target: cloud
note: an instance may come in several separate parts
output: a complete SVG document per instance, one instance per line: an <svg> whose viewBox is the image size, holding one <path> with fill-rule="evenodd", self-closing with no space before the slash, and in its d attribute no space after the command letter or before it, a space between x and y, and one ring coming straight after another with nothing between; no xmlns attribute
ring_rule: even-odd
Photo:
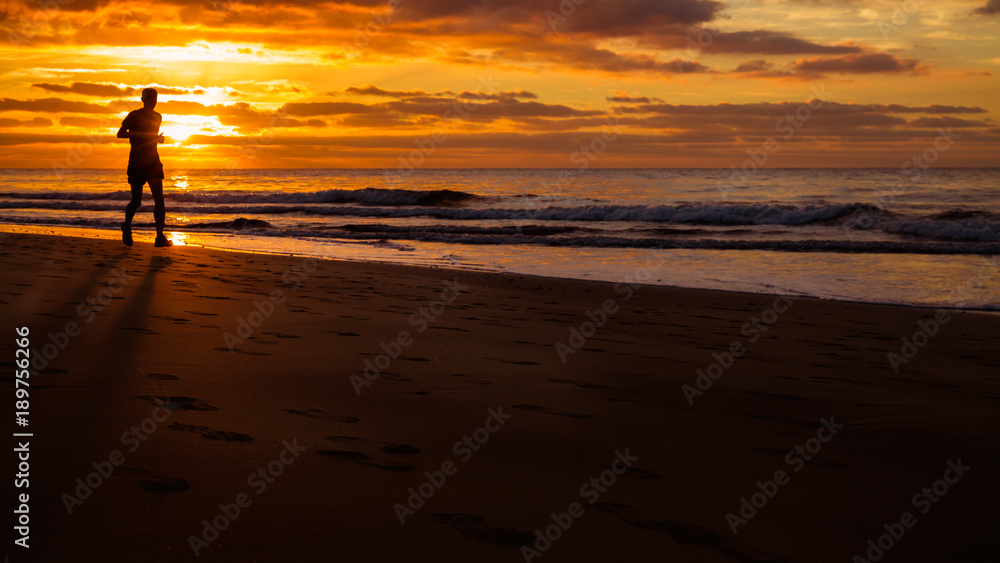
<svg viewBox="0 0 1000 563"><path fill-rule="evenodd" d="M616 92L616 95L611 97L607 97L606 100L611 102L622 103L647 104L655 102L661 103L664 101L659 98L651 98L643 96L641 97L633 97L623 92Z"/></svg>
<svg viewBox="0 0 1000 563"><path fill-rule="evenodd" d="M91 128L95 128L107 125L107 121L105 120L90 118L67 116L59 119L60 125L74 127Z"/></svg>
<svg viewBox="0 0 1000 563"><path fill-rule="evenodd" d="M669 60L662 60L647 54L620 53L586 44L560 43L524 43L521 47L500 49L494 52L494 57L503 60L526 64L533 67L558 68L599 71L616 74L640 72L652 72L660 74L682 74L713 73L718 72L699 62L675 57Z"/></svg>
<svg viewBox="0 0 1000 563"><path fill-rule="evenodd" d="M683 30L683 34L658 34L649 39L657 46L674 49L687 48L700 52L715 54L733 53L738 54L792 55L823 54L831 55L861 53L863 48L854 44L825 45L799 38L788 32L761 29L730 32L724 32L710 27L694 30Z"/></svg>
<svg viewBox="0 0 1000 563"><path fill-rule="evenodd" d="M496 93L462 91L456 96L461 99L486 100L506 100L527 99L536 99L539 97L534 93L521 89L514 91L508 91Z"/></svg>
<svg viewBox="0 0 1000 563"><path fill-rule="evenodd" d="M675 116L727 117L746 116L780 118L794 113L804 102L783 101L785 102L760 102L740 104L724 103L709 105L667 104L639 104L631 106L617 106L616 112L622 114L657 114ZM842 116L864 114L906 114L913 113L936 114L961 114L986 113L985 109L978 107L941 105L919 106L907 106L899 104L859 104L824 101L821 110L823 115L833 115Z"/></svg>
<svg viewBox="0 0 1000 563"><path fill-rule="evenodd" d="M452 100L442 100L429 103L413 103L409 101L402 101L390 102L386 104L389 108L400 113L415 115L427 115L442 116L450 113L463 118L467 113L470 119L484 119L530 117L545 117L556 118L601 115L605 112L594 110L577 110L564 105L556 104L548 104L531 101L525 102L509 99L483 103L459 102Z"/></svg>
<svg viewBox="0 0 1000 563"><path fill-rule="evenodd" d="M46 118L37 117L29 120L23 120L7 118L0 118L0 127L4 128L17 127L48 127L52 126L52 121Z"/></svg>
<svg viewBox="0 0 1000 563"><path fill-rule="evenodd" d="M777 78L797 80L808 80L820 76L815 72L797 73L790 70L784 70L776 69L774 63L762 59L742 61L737 67L728 72L736 78Z"/></svg>
<svg viewBox="0 0 1000 563"><path fill-rule="evenodd" d="M943 128L951 127L956 128L983 127L988 127L992 125L984 121L968 120L958 118L942 116L935 117L925 117L912 120L907 124L916 127Z"/></svg>
<svg viewBox="0 0 1000 563"><path fill-rule="evenodd" d="M42 83L31 84L33 87L52 92L65 93L74 93L89 96L112 98L138 95L144 87L140 86L136 87L124 86L116 84L100 83L74 82L69 85ZM181 95L188 94L203 95L205 91L199 88L173 88L154 85L160 95Z"/></svg>
<svg viewBox="0 0 1000 563"><path fill-rule="evenodd" d="M9 98L2 98L0 102L0 112L9 111L23 111L39 113L59 113L63 112L70 113L101 114L109 113L109 107L85 102L69 101L57 98L50 98L30 100L16 100Z"/></svg>
<svg viewBox="0 0 1000 563"><path fill-rule="evenodd" d="M926 68L919 65L920 61L915 59L904 59L892 54L882 53L849 55L838 57L799 59L792 64L793 69L799 72L855 74L916 72Z"/></svg>
<svg viewBox="0 0 1000 563"><path fill-rule="evenodd" d="M285 103L279 110L280 113L297 116L320 116L354 114L361 114L386 111L384 108L351 102L293 102Z"/></svg>
<svg viewBox="0 0 1000 563"><path fill-rule="evenodd" d="M995 15L1000 14L1000 0L988 0L985 6L976 9L973 13L983 15Z"/></svg>
<svg viewBox="0 0 1000 563"><path fill-rule="evenodd" d="M586 32L604 35L624 36L636 34L651 27L673 24L695 24L707 22L716 18L725 6L720 2L705 0L590 0L580 5L572 0L558 1L553 0L546 2L527 1L522 3L528 6L541 4L537 11L545 13L548 23L558 31L571 32ZM576 8L569 13L567 6Z"/></svg>
<svg viewBox="0 0 1000 563"><path fill-rule="evenodd" d="M426 96L429 94L423 90L397 91L386 90L373 85L369 84L361 87L349 87L344 89L345 93L357 95L365 95L398 98L404 98L420 96Z"/></svg>

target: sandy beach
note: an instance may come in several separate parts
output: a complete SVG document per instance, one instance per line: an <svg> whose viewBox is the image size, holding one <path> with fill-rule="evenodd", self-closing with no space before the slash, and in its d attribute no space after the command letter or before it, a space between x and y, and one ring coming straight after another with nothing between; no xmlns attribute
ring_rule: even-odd
<svg viewBox="0 0 1000 563"><path fill-rule="evenodd" d="M30 488L10 488L12 493L30 493L30 550L8 546L9 561L60 561L732 561L996 561L1000 458L1000 316L990 314L597 282L217 251L191 247L159 249L141 240L128 249L116 241L7 233L0 242L0 308L4 322L4 394L13 402L16 328L28 326L35 370L30 379L30 424L21 430L30 444ZM19 516L6 510L9 531ZM15 453L6 466L17 473Z"/></svg>

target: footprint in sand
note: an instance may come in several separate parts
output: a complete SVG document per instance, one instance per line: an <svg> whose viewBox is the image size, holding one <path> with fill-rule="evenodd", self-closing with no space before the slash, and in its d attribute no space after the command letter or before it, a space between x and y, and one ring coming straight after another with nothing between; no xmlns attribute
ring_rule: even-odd
<svg viewBox="0 0 1000 563"><path fill-rule="evenodd" d="M178 380L179 378L175 376L169 374L155 373L151 373L146 375L146 377L151 379L158 380Z"/></svg>
<svg viewBox="0 0 1000 563"><path fill-rule="evenodd" d="M181 323L185 323L190 322L189 319L180 317L174 317L166 315L151 315L153 318L157 318L162 320L169 321L180 324Z"/></svg>
<svg viewBox="0 0 1000 563"><path fill-rule="evenodd" d="M501 359L503 358L486 357L485 359L491 360L517 365L538 365L538 363L533 361L520 361Z"/></svg>
<svg viewBox="0 0 1000 563"><path fill-rule="evenodd" d="M292 339L298 339L303 337L297 335L278 332L264 332L263 334L279 338Z"/></svg>
<svg viewBox="0 0 1000 563"><path fill-rule="evenodd" d="M360 421L360 419L352 416L335 415L318 409L307 409L303 410L291 409L282 409L282 411L291 414L324 420L331 422L342 423L355 423Z"/></svg>
<svg viewBox="0 0 1000 563"><path fill-rule="evenodd" d="M556 383L572 385L583 388L592 389L597 389L608 390L613 388L605 385L585 383L579 382L574 380L566 379L550 379L549 381Z"/></svg>
<svg viewBox="0 0 1000 563"><path fill-rule="evenodd" d="M204 426L192 425L188 425L177 423L172 423L167 427L173 430L186 431L200 434L203 437L212 440L217 440L235 442L245 442L254 441L253 437L246 434L218 430Z"/></svg>
<svg viewBox="0 0 1000 563"><path fill-rule="evenodd" d="M358 451L348 450L330 449L332 450L319 450L316 453L325 457L372 467L387 471L398 472L409 472L416 468L412 465L386 460L377 459Z"/></svg>
<svg viewBox="0 0 1000 563"><path fill-rule="evenodd" d="M391 454L406 455L414 455L422 453L420 449L405 444L397 443L390 443L374 441L352 436L329 436L324 439L331 442L343 442L357 444L371 444L379 447L380 451Z"/></svg>
<svg viewBox="0 0 1000 563"><path fill-rule="evenodd" d="M594 416L589 414L564 411L557 411L544 406L534 405L527 405L521 404L519 405L512 405L513 408L534 412L544 413L573 418L585 419L594 418Z"/></svg>
<svg viewBox="0 0 1000 563"><path fill-rule="evenodd" d="M752 546L725 537L708 529L692 524L669 520L644 520L631 518L638 512L637 508L627 505L612 503L596 503L591 506L598 510L619 518L631 525L645 530L667 534L680 545L686 544L713 549L734 560L746 563L760 562L776 563L788 560L762 551Z"/></svg>
<svg viewBox="0 0 1000 563"><path fill-rule="evenodd" d="M270 356L270 353L258 352L253 352L235 348L231 350L229 348L221 347L217 347L213 349L221 352L233 353L237 353L254 356Z"/></svg>
<svg viewBox="0 0 1000 563"><path fill-rule="evenodd" d="M169 397L144 395L142 396L135 396L134 398L148 401L155 405L174 410L212 411L219 410L218 407L210 405L199 399L188 397Z"/></svg>
<svg viewBox="0 0 1000 563"><path fill-rule="evenodd" d="M384 371L380 373L380 378L393 381L404 382L411 382L415 381L413 378L402 376L398 374ZM361 372L352 372L351 376L356 375L360 377L364 377L364 374Z"/></svg>
<svg viewBox="0 0 1000 563"><path fill-rule="evenodd" d="M128 330L136 332L141 334L152 335L156 335L160 333L144 327L122 327L121 330Z"/></svg>
<svg viewBox="0 0 1000 563"><path fill-rule="evenodd" d="M430 516L439 523L450 526L464 536L480 542L518 548L524 545L532 545L536 538L531 532L510 528L505 528L493 526L483 518L475 515L459 513L435 513Z"/></svg>

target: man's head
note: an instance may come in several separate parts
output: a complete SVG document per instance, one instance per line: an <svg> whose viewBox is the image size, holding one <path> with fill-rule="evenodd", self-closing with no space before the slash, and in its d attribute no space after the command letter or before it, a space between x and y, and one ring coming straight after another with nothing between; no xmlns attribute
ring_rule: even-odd
<svg viewBox="0 0 1000 563"><path fill-rule="evenodd" d="M157 102L157 96L158 94L156 90L152 88L145 88L142 92L141 99L146 109L152 110L155 106Z"/></svg>

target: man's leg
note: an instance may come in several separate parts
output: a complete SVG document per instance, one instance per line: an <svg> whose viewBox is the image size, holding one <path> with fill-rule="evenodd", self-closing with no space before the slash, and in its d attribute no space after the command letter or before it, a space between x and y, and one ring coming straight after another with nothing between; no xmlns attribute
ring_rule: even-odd
<svg viewBox="0 0 1000 563"><path fill-rule="evenodd" d="M141 205L143 183L130 183L131 191L131 199L126 208L125 213L126 217L125 222L121 223L122 239L124 245L131 247L133 243L131 228L131 223L136 211Z"/></svg>
<svg viewBox="0 0 1000 563"><path fill-rule="evenodd" d="M162 179L153 178L149 178L148 183L154 199L154 217L156 225L157 237L164 237L163 231L165 222L165 209L163 193Z"/></svg>
<svg viewBox="0 0 1000 563"><path fill-rule="evenodd" d="M131 200L127 205L125 211L125 226L130 229L133 217L136 211L141 205L143 183L131 184Z"/></svg>

